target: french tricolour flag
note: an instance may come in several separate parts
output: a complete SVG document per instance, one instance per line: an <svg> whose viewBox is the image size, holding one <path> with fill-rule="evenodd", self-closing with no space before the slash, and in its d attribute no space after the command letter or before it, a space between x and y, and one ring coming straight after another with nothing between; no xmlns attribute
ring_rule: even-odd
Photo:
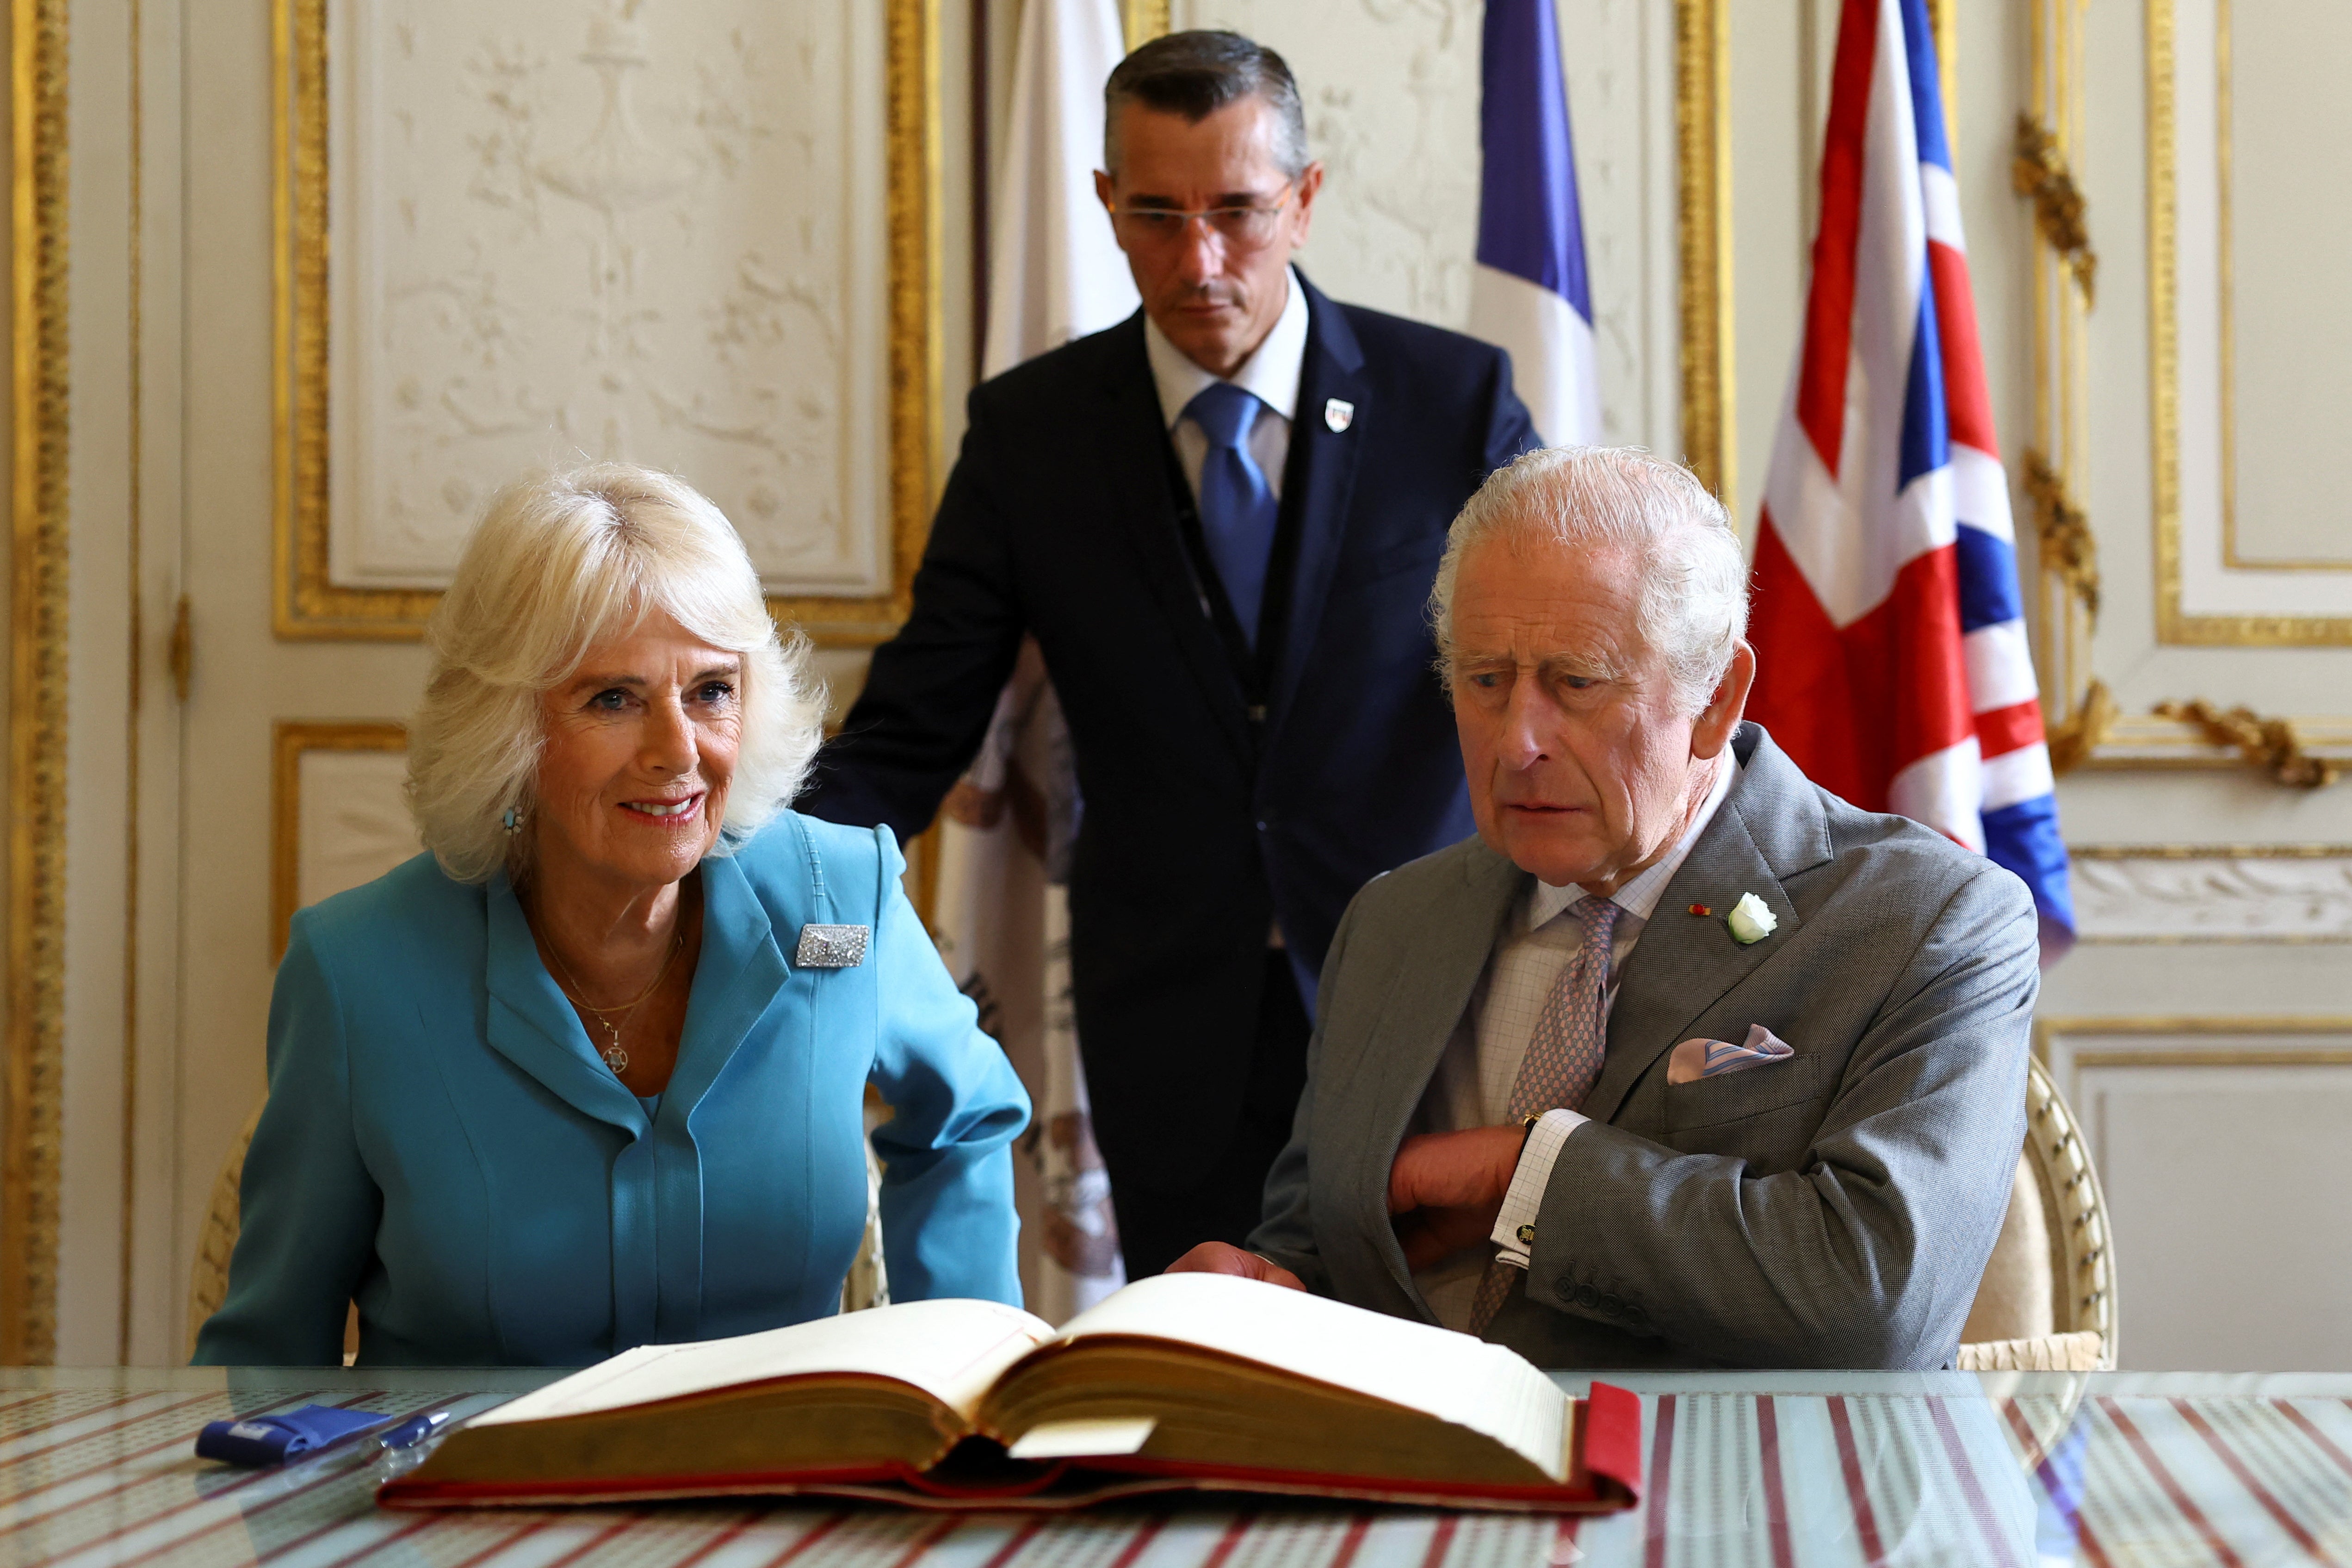
<svg viewBox="0 0 2352 1568"><path fill-rule="evenodd" d="M1487 0L1483 32L1482 194L1469 331L1511 353L1516 387L1544 439L1555 445L1598 443L1601 428L1591 304L1553 0Z"/></svg>
<svg viewBox="0 0 2352 1568"><path fill-rule="evenodd" d="M1822 211L1801 358L1768 474L1755 562L1758 680L1748 709L1816 782L1864 808L1900 812L1984 853L2028 882L2040 910L2045 963L2072 945L2074 921L2067 867L2022 609L2007 488L1992 426L1932 37L1922 0L1844 0L1822 165Z"/></svg>

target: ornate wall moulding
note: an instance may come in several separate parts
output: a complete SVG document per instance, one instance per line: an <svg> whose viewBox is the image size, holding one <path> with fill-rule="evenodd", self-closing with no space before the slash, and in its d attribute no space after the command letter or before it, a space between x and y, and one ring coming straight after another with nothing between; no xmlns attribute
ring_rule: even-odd
<svg viewBox="0 0 2352 1568"><path fill-rule="evenodd" d="M2152 714L2116 717L2104 729L2102 742L2083 765L2093 770L2237 769L2248 766L2248 760L2239 745L2213 738L2194 722ZM2352 764L2352 717L2297 716L2286 721L2299 742L2301 755L2321 759L2332 765Z"/></svg>
<svg viewBox="0 0 2352 1568"><path fill-rule="evenodd" d="M67 0L14 0L10 9L12 178L12 461L6 962L4 1070L0 1070L0 1364L46 1363L55 1359L64 1037L68 493Z"/></svg>
<svg viewBox="0 0 2352 1568"><path fill-rule="evenodd" d="M2352 1066L2352 1016L2204 1015L2118 1016L2043 1016L2035 1017L2032 1047L2071 1102L2081 1103L2080 1069L2085 1067L2228 1068ZM2138 1042L2126 1046L2088 1043L2119 1037Z"/></svg>
<svg viewBox="0 0 2352 1568"><path fill-rule="evenodd" d="M2235 749L2241 759L2283 786L2307 790L2324 788L2337 782L2343 771L2341 762L2311 750L2294 721L2280 718L2266 718L2242 705L2224 710L2201 699L2185 702L2168 701L2157 705L2158 715L2192 725L2210 744Z"/></svg>
<svg viewBox="0 0 2352 1568"><path fill-rule="evenodd" d="M2158 605L2155 642L2284 646L2352 643L2352 618L2296 614L2296 606L2343 607L2352 595L2309 572L2267 575L2236 548L2231 250L2230 0L2148 0L2146 12L2147 312L2153 573ZM2032 106L2019 122L2013 180L2035 207L2033 300L2034 440L2026 452L2025 486L2041 545L2034 647L2055 771L2244 767L2245 750L2188 711L2125 713L2093 666L2093 637L2101 607L2099 557L2088 493L2091 268L2096 211L2073 176L2083 164L2085 110L2083 9L2063 0L2032 0ZM2284 773L2273 764L2287 752L2269 745L2261 759L2284 784L2308 784L2352 756L2352 717L2296 718L2284 721L2296 748ZM2261 613L2210 615L2198 595L2252 595ZM2182 248L2182 234L2221 235L2215 247ZM2176 26L2185 16L2198 31L2190 47L2177 47ZM2138 709L2157 693L2129 699Z"/></svg>
<svg viewBox="0 0 2352 1568"><path fill-rule="evenodd" d="M2034 205L2032 284L2033 433L2022 454L2024 486L2038 542L2038 570L2029 586L2034 598L2033 641L2053 769L2062 773L2095 754L2116 715L2111 695L2091 671L2091 641L2101 604L2096 541L2083 497L2086 475L2087 323L2095 274L2089 205L2072 177L2084 138L2082 16L2067 0L2033 0L2031 14L2031 109L2020 115L2014 135L2012 186Z"/></svg>
<svg viewBox="0 0 2352 1568"><path fill-rule="evenodd" d="M320 899L372 879L417 853L417 836L402 791L407 741L404 725L393 721L278 721L272 728L270 877L272 963L283 957L293 913Z"/></svg>
<svg viewBox="0 0 2352 1568"><path fill-rule="evenodd" d="M2352 846L2070 846L2080 939L2094 943L2275 942L2352 942Z"/></svg>
<svg viewBox="0 0 2352 1568"><path fill-rule="evenodd" d="M467 531L498 485L531 469L613 457L674 469L709 493L742 533L776 610L829 645L878 642L903 618L932 502L940 409L938 0L839 0L798 6L655 1L276 0L276 632L284 638L415 638L453 570Z"/></svg>

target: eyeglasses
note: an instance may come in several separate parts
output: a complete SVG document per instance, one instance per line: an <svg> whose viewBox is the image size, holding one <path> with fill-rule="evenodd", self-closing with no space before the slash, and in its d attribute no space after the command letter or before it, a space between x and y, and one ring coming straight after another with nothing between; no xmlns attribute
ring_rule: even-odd
<svg viewBox="0 0 2352 1568"><path fill-rule="evenodd" d="M1279 217L1297 189L1295 181L1285 186L1279 196L1271 205L1233 205L1190 211L1153 208L1113 207L1113 223L1131 244L1148 247L1163 247L1176 244L1196 219L1201 221L1233 251L1253 251L1264 248L1274 240Z"/></svg>

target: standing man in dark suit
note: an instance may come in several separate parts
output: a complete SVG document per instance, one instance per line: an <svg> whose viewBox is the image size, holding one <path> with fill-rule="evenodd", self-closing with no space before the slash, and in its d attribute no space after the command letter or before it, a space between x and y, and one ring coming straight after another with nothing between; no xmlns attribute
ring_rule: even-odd
<svg viewBox="0 0 2352 1568"><path fill-rule="evenodd" d="M1462 769L1423 607L1453 516L1489 472L1538 443L1501 351L1459 335L1328 300L1289 265L1306 237L1324 169L1307 159L1299 93L1281 57L1230 32L1165 36L1129 55L1107 83L1106 169L1097 185L1144 302L1135 318L1026 363L973 391L964 446L935 521L905 629L876 652L866 685L800 809L832 820L920 833L977 749L1024 633L1035 636L1066 716L1085 807L1070 874L1074 1001L1096 1123L1130 1278L1156 1273L1204 1236L1239 1242L1258 1220L1265 1175L1286 1141L1306 1068L1307 1005L1340 912L1365 880L1472 831Z"/></svg>

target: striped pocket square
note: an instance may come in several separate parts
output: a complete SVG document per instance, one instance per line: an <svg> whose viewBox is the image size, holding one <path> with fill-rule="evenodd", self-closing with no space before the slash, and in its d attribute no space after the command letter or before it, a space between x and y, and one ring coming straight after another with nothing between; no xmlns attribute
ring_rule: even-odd
<svg viewBox="0 0 2352 1568"><path fill-rule="evenodd" d="M1793 1049L1760 1024L1752 1025L1744 1044L1707 1038L1692 1038L1677 1045L1670 1055L1667 1083L1677 1085L1781 1060L1793 1055Z"/></svg>

